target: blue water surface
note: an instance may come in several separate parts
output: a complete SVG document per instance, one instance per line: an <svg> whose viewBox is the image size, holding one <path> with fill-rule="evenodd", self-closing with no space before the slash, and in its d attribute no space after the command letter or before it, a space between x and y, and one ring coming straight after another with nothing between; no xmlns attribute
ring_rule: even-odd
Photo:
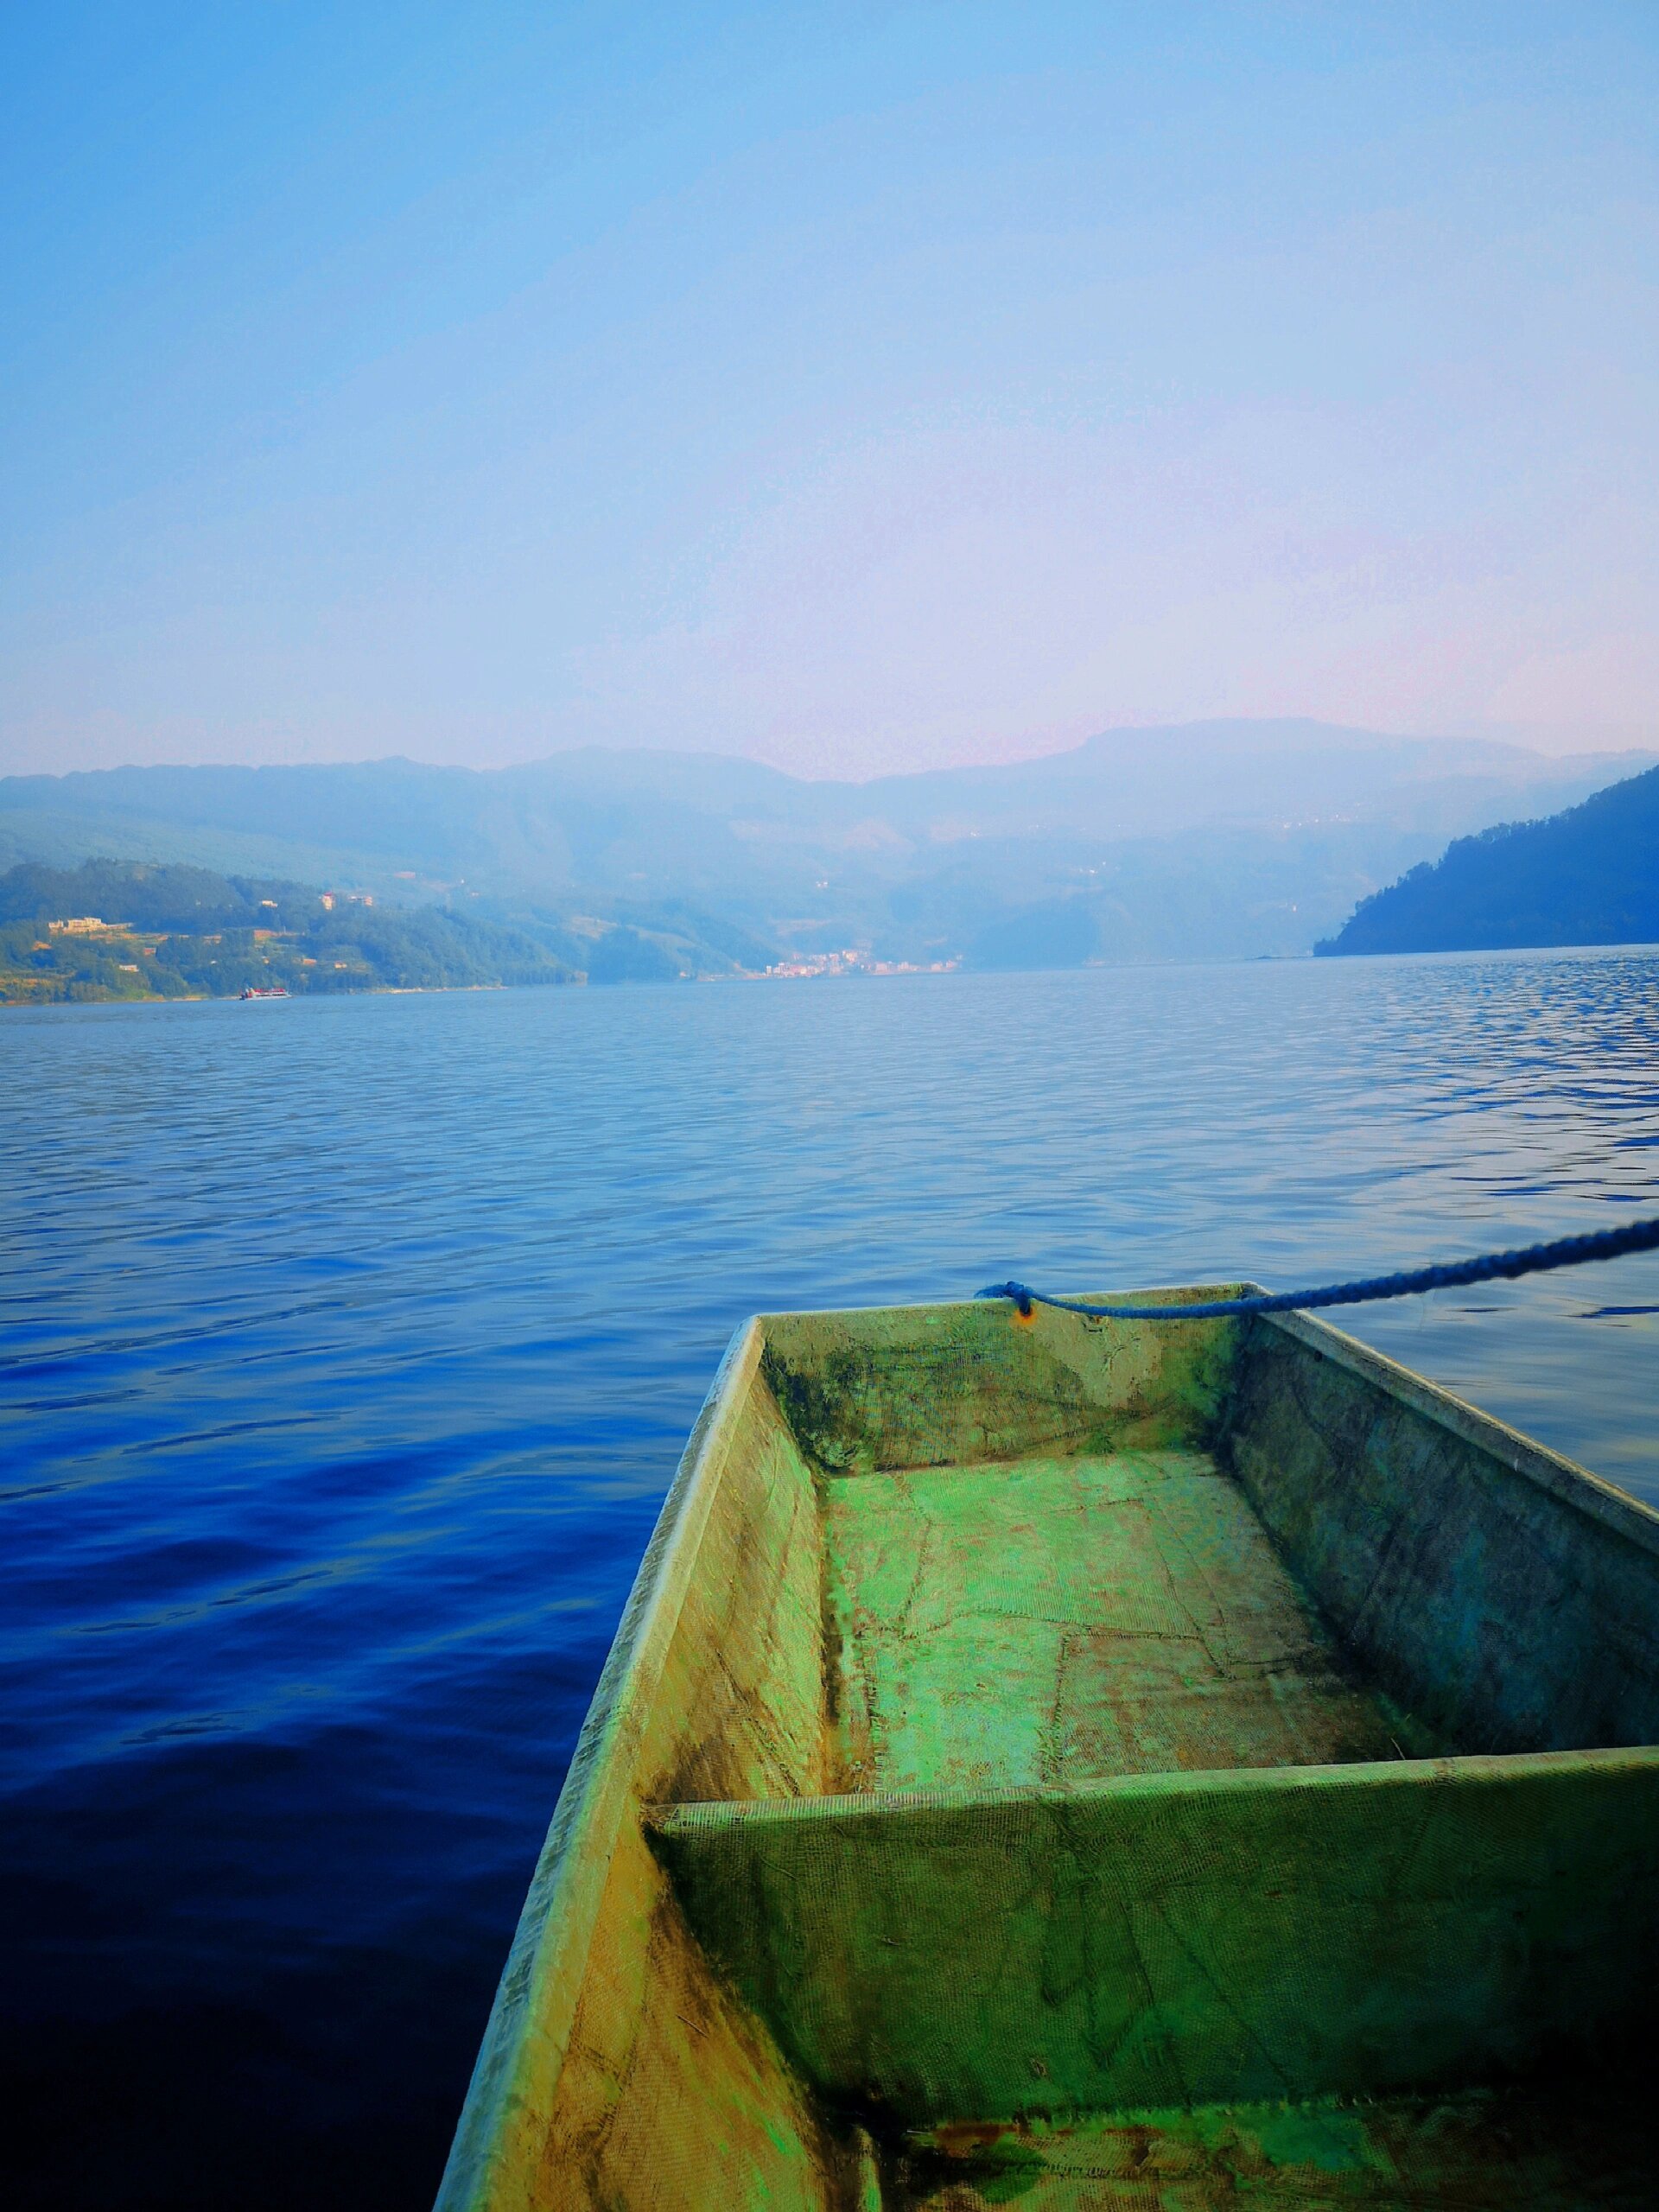
<svg viewBox="0 0 1659 2212"><path fill-rule="evenodd" d="M0 2050L29 2114L7 2202L67 2207L417 2208L429 2202L518 1904L610 1635L685 1434L732 1329L752 1310L957 1297L1011 1273L1054 1290L1098 1291L1247 1275L1281 1288L1601 1226L1659 1205L1659 953L1645 950L585 991L530 991L9 1011L0 1016L0 1409L5 1582L0 1728L6 1896ZM1659 1259L1361 1312L1344 1325L1637 1492L1659 1501Z"/></svg>

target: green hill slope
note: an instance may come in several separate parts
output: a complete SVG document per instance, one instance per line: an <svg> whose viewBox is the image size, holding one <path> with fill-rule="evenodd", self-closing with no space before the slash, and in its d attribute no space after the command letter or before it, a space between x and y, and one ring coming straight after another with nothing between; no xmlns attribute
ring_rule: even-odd
<svg viewBox="0 0 1659 2212"><path fill-rule="evenodd" d="M191 866L149 867L99 859L69 871L25 864L0 875L0 1001L34 1002L238 995L245 988L282 985L293 994L579 982L578 970L532 934L432 907L387 908L282 880L223 877Z"/></svg>
<svg viewBox="0 0 1659 2212"><path fill-rule="evenodd" d="M1362 901L1339 934L1315 948L1324 955L1659 942L1659 769L1653 769L1599 792L1569 810L1541 821L1504 825L1453 842L1437 863L1414 868L1398 882Z"/></svg>

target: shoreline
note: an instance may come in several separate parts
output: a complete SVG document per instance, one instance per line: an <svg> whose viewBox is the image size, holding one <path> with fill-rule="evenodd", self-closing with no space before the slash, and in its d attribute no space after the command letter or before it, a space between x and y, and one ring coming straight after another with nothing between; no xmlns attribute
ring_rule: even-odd
<svg viewBox="0 0 1659 2212"><path fill-rule="evenodd" d="M289 993L290 1002L398 995L433 995L508 991L658 991L690 985L776 984L796 982L818 984L995 977L1016 975L1090 976L1213 969L1301 968L1314 965L1317 956L1309 954L1086 963L1079 967L1020 969L966 968L862 969L792 976L750 971L632 983L591 984L582 974L559 982L420 986L372 985L360 989ZM1324 957L1316 964L1330 971L1340 965L1379 966L1392 961L1426 963L1459 961L1659 956L1659 940L1631 940L1610 943L1466 948ZM230 1005L242 1003L239 993L124 995L79 999L0 996L0 1013L91 1006Z"/></svg>

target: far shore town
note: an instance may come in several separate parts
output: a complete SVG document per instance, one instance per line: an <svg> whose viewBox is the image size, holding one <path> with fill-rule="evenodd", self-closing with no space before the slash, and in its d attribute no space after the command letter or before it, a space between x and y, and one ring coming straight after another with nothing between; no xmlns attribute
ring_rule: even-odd
<svg viewBox="0 0 1659 2212"><path fill-rule="evenodd" d="M848 974L894 975L952 972L961 964L956 959L922 963L874 959L866 951L855 947L822 953L802 955L767 966L762 972L766 978L797 979Z"/></svg>

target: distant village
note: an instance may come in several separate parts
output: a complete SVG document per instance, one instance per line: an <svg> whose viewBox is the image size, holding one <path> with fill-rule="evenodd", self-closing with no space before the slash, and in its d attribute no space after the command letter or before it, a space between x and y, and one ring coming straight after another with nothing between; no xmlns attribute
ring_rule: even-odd
<svg viewBox="0 0 1659 2212"><path fill-rule="evenodd" d="M857 974L880 976L951 972L961 967L960 960L953 959L925 963L874 959L867 950L851 947L822 953L797 955L754 972L771 979L802 979Z"/></svg>

